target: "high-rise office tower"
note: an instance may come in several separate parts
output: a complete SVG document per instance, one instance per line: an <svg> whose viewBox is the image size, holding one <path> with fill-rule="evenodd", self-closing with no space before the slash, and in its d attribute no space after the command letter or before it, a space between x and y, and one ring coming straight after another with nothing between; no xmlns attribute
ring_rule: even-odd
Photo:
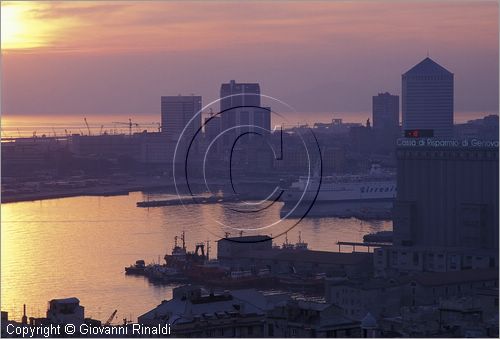
<svg viewBox="0 0 500 339"><path fill-rule="evenodd" d="M201 115L197 116L191 123L188 122L202 109L202 97L193 95L187 96L177 95L179 96L161 96L161 118L162 132L170 138L170 139L177 140L186 126L186 134L183 138L188 137L192 137L196 131L201 127Z"/></svg>
<svg viewBox="0 0 500 339"><path fill-rule="evenodd" d="M221 84L220 94L221 102L220 100L221 133L223 133L222 144L222 154L225 159L231 159L233 168L246 172L256 172L266 170L272 167L272 153L267 142L271 127L271 110L267 107L261 107L261 102L260 85L257 83L240 83L232 80L228 83Z"/></svg>
<svg viewBox="0 0 500 339"><path fill-rule="evenodd" d="M399 96L393 95L387 92L383 93L379 93L377 96L373 96L372 103L373 134L376 140L375 149L376 151L385 153L394 151L395 147L395 140L400 136L399 119Z"/></svg>
<svg viewBox="0 0 500 339"><path fill-rule="evenodd" d="M449 138L453 136L453 119L454 75L428 57L402 75L402 119L405 136L416 137L426 137Z"/></svg>
<svg viewBox="0 0 500 339"><path fill-rule="evenodd" d="M261 108L260 84L256 83L238 83L232 80L228 83L221 84L220 97L220 106L222 122L222 130L226 130L234 126L253 125L263 128L262 129L256 128L250 129L256 132L262 133L263 129L270 130L271 118L270 110L265 108Z"/></svg>
<svg viewBox="0 0 500 339"><path fill-rule="evenodd" d="M379 93L377 96L373 96L372 105L373 130L393 131L399 127L399 96L395 95L394 96L387 92L383 93Z"/></svg>

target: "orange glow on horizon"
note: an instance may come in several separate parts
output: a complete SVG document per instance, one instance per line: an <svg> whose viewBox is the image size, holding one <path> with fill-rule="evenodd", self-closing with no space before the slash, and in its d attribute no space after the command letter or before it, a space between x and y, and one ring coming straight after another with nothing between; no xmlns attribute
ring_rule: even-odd
<svg viewBox="0 0 500 339"><path fill-rule="evenodd" d="M473 39L476 44L487 45L488 40L478 41L463 23L474 24L479 31L489 32L489 27L498 23L481 19L486 11L491 11L491 4L408 3L404 4L382 1L375 3L367 2L353 3L349 2L313 3L292 2L278 3L246 3L238 4L215 2L187 3L177 2L141 2L135 3L118 1L86 2L7 2L1 4L2 51L82 52L98 53L107 52L135 52L165 51L178 52L208 50L217 50L229 44L237 48L249 46L299 46L303 49L312 48L327 48L333 44L340 49L353 41L364 40L364 45L372 43L375 47L381 43L392 44L395 40L445 41L449 44L460 44L462 40ZM386 14L392 20L381 21L377 19L377 12ZM440 19L444 12L451 13L446 22Z"/></svg>
<svg viewBox="0 0 500 339"><path fill-rule="evenodd" d="M14 2L8 1L1 3L1 48L3 52L16 50L27 51L38 48L49 46L63 30L72 25L71 21L67 18L46 18L45 15L50 9L49 3L33 2Z"/></svg>

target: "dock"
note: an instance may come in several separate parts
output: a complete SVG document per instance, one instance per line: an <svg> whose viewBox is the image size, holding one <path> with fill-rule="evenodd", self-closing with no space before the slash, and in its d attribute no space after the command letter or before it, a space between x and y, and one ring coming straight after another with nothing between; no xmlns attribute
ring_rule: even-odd
<svg viewBox="0 0 500 339"><path fill-rule="evenodd" d="M356 246L363 247L367 247L369 253L370 251L370 247L375 248L383 247L392 246L392 243L388 243L368 242L352 242L338 241L337 243L339 251L340 253L341 251L341 246L352 246L353 250L353 253L356 249Z"/></svg>
<svg viewBox="0 0 500 339"><path fill-rule="evenodd" d="M143 201L137 202L137 207L147 208L151 207L174 206L182 205L205 204L226 203L230 202L235 203L242 201L240 198L230 197L222 197L212 196L208 197L198 196L191 196L193 197L171 198L173 199L159 200Z"/></svg>

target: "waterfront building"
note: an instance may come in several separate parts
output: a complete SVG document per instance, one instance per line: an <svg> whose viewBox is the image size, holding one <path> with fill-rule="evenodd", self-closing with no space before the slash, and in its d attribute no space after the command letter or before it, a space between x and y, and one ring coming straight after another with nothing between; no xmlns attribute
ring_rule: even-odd
<svg viewBox="0 0 500 339"><path fill-rule="evenodd" d="M230 237L223 238L217 241L217 252L218 260L222 262L226 260L231 260L232 257L238 253L243 252L250 250L254 250L259 251L264 250L268 250L272 249L272 238L266 235L258 235L254 236L250 236Z"/></svg>
<svg viewBox="0 0 500 339"><path fill-rule="evenodd" d="M138 317L138 323L145 325L171 324L172 331L176 336L185 337L261 337L265 336L265 321L268 310L272 309L277 302L281 302L289 298L284 295L272 295L268 297L253 289L227 291L222 294L203 294L200 288L187 285L174 289L172 299L162 303L150 311Z"/></svg>
<svg viewBox="0 0 500 339"><path fill-rule="evenodd" d="M258 126L254 128L241 128L237 130L241 132L251 131L259 133L264 133L271 130L271 110L267 107L261 107L260 85L257 83L237 83L234 79L227 83L221 84L220 95L221 128L224 131L236 126L247 125ZM235 132L228 134L237 134Z"/></svg>
<svg viewBox="0 0 500 339"><path fill-rule="evenodd" d="M402 304L406 306L425 305L434 305L439 304L440 300L446 299L452 297L458 297L475 296L485 288L498 288L498 269L472 269L467 270L448 272L419 272L403 279Z"/></svg>
<svg viewBox="0 0 500 339"><path fill-rule="evenodd" d="M480 144L465 146L461 143L450 145L432 144L422 147L403 146L398 148L397 155L398 170L397 181L398 190L395 220L395 244L400 245L435 247L461 247L477 249L498 249L499 200L498 181L498 146L480 146Z"/></svg>
<svg viewBox="0 0 500 339"><path fill-rule="evenodd" d="M3 182L5 182L5 178L10 176L15 177L15 176L32 175L37 172L52 174L56 173L54 157L56 159L61 158L68 153L68 141L58 140L54 138L29 138L19 139L9 142L2 142L1 147L1 169Z"/></svg>
<svg viewBox="0 0 500 339"><path fill-rule="evenodd" d="M379 320L382 337L420 337L424 338L439 337L453 337L458 338L485 337L498 338L498 306L494 313L489 312L487 308L475 297L452 297L441 299L437 304L430 306L405 306L401 308L401 314L394 317L387 317Z"/></svg>
<svg viewBox="0 0 500 339"><path fill-rule="evenodd" d="M454 75L449 71L428 57L402 75L402 119L404 134L421 135L428 137L445 138L449 138L453 136L454 92Z"/></svg>
<svg viewBox="0 0 500 339"><path fill-rule="evenodd" d="M84 314L84 307L79 304L80 302L78 298L72 297L74 298L58 299L54 299L49 302L49 308L47 311L47 319L50 323L55 324L72 324L78 327L79 326L84 323L85 319Z"/></svg>
<svg viewBox="0 0 500 339"><path fill-rule="evenodd" d="M222 132L222 125L221 123L222 119L220 115L216 115L212 112L204 121L204 138L205 140L204 145L205 149L209 152L207 155L209 159L215 159L216 161L220 160L223 150L223 138L218 135ZM210 150L208 150L208 146L212 144Z"/></svg>
<svg viewBox="0 0 500 339"><path fill-rule="evenodd" d="M380 93L372 98L372 109L373 129L376 131L380 130L383 131L392 131L396 130L399 126L399 96L395 95L386 92L384 93Z"/></svg>
<svg viewBox="0 0 500 339"><path fill-rule="evenodd" d="M455 137L458 139L469 139L476 138L490 140L498 140L499 136L499 116L492 114L479 119L470 120L465 123L455 124Z"/></svg>
<svg viewBox="0 0 500 339"><path fill-rule="evenodd" d="M69 149L76 155L85 157L86 156L91 156L116 159L122 157L138 158L140 152L141 134L135 134L131 136L122 134L84 135L71 135Z"/></svg>
<svg viewBox="0 0 500 339"><path fill-rule="evenodd" d="M360 322L344 316L338 306L328 303L314 301L294 300L286 293L265 293L250 289L226 291L221 294L212 293L208 294L203 294L200 288L187 285L173 289L173 298L161 304L138 318L140 324L152 326L170 324L172 328L172 333L179 337L360 337L361 333Z"/></svg>
<svg viewBox="0 0 500 339"><path fill-rule="evenodd" d="M187 96L177 95L179 96L161 96L161 129L171 140L178 140L185 127L186 130L184 138L190 139L201 126L201 114L195 115L200 112L202 107L202 97L193 95Z"/></svg>
<svg viewBox="0 0 500 339"><path fill-rule="evenodd" d="M339 306L342 310L344 316L361 321L368 312L376 318L384 316L395 316L399 314L399 309L401 306L402 282L397 279L379 279L381 278L359 279L333 278L325 280L325 300Z"/></svg>
<svg viewBox="0 0 500 339"><path fill-rule="evenodd" d="M347 317L342 314L342 310L337 306L330 303L290 299L287 303L278 304L275 308L268 312L266 321L267 327L267 337L299 338L314 337L324 337L328 338L337 337L361 337L361 326L360 322Z"/></svg>
<svg viewBox="0 0 500 339"><path fill-rule="evenodd" d="M354 152L365 154L371 154L376 147L374 140L374 132L369 120L369 118L364 126L354 126L349 129L349 137L350 149Z"/></svg>
<svg viewBox="0 0 500 339"><path fill-rule="evenodd" d="M394 243L392 247L380 248L375 251L375 266L376 274L386 274L390 271L400 272L417 271L432 271L443 272L479 268L491 268L498 267L499 194L498 187L498 143L486 141L458 141L450 143L436 142L431 139L417 139L413 145L400 146L397 150L397 160L398 164L397 181L398 192L394 210ZM401 142L409 140L402 138ZM418 146L422 141L424 145Z"/></svg>
<svg viewBox="0 0 500 339"><path fill-rule="evenodd" d="M268 172L272 167L272 159L273 153L267 141L271 132L271 111L270 107L261 107L260 85L257 83L237 83L234 79L227 83L221 84L220 95L220 128L222 133L221 154L221 159L229 160L234 158L234 168L239 169L248 174Z"/></svg>
<svg viewBox="0 0 500 339"><path fill-rule="evenodd" d="M232 252L230 256L218 256L220 263L228 267L245 269L256 268L256 269L265 268L269 269L271 273L276 274L287 272L292 272L304 276L313 276L320 273L329 276L369 276L373 271L373 258L372 253L360 252L347 253L294 249L252 249Z"/></svg>
<svg viewBox="0 0 500 339"><path fill-rule="evenodd" d="M393 151L395 147L395 141L400 134L399 121L399 96L386 92L384 93L380 93L372 98L372 111L373 129L375 140L377 144L374 150L385 152Z"/></svg>
<svg viewBox="0 0 500 339"><path fill-rule="evenodd" d="M400 316L401 307L432 306L438 305L443 300L454 297L468 297L481 298L485 300L484 304L489 313L494 312L494 307L498 313L498 271L494 269L473 269L468 270L449 272L414 272L408 275L388 278L354 279L326 279L325 297L327 301L339 306L343 311L344 315L353 319L360 320L368 313L372 314L377 319Z"/></svg>
<svg viewBox="0 0 500 339"><path fill-rule="evenodd" d="M220 102L220 107L221 111L233 108L239 106L259 106L259 108L261 104L260 91L260 85L257 83L238 83L234 80L232 80L228 83L224 83L221 85L220 94L221 101Z"/></svg>

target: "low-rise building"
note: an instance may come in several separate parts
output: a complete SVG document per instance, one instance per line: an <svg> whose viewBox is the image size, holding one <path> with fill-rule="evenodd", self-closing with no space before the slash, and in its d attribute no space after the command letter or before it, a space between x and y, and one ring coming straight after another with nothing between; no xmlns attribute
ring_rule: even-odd
<svg viewBox="0 0 500 339"><path fill-rule="evenodd" d="M291 273L308 276L320 273L330 277L341 276L366 276L371 275L373 268L373 262L372 253L360 252L347 253L294 249L261 249L236 252L231 256L220 257L220 251L217 258L226 266L233 268L247 269L254 268L267 268L274 274Z"/></svg>
<svg viewBox="0 0 500 339"><path fill-rule="evenodd" d="M79 304L80 302L78 298L72 297L73 298L59 299L54 299L49 302L49 308L47 311L47 319L50 323L55 324L72 324L78 327L79 326L84 323L85 319L84 314L84 307Z"/></svg>
<svg viewBox="0 0 500 339"><path fill-rule="evenodd" d="M361 329L360 322L356 321L344 316L341 309L337 306L330 303L322 303L313 301L289 300L288 302L277 306L268 314L267 319L266 337L296 337L300 338L309 337L361 337Z"/></svg>
<svg viewBox="0 0 500 339"><path fill-rule="evenodd" d="M339 306L344 315L352 319L361 320L369 313L377 318L397 315L401 306L402 298L403 282L392 278L390 279L327 279L325 283L325 296L327 301Z"/></svg>
<svg viewBox="0 0 500 339"><path fill-rule="evenodd" d="M395 272L400 273L406 273L414 271L427 272L444 272L475 269L483 269L494 268L498 261L498 251L494 250L485 250L465 248L425 247L397 246L391 246L389 247L382 247L374 249L374 272L376 277L384 277L389 276Z"/></svg>
<svg viewBox="0 0 500 339"><path fill-rule="evenodd" d="M403 305L415 306L418 305L433 305L438 304L440 299L456 296L466 296L475 295L480 289L489 288L498 288L498 269L479 269L477 270L469 270L437 273L423 272L406 277L406 283L404 286Z"/></svg>
<svg viewBox="0 0 500 339"><path fill-rule="evenodd" d="M384 317L396 317L400 312L401 307L408 306L425 306L438 305L441 300L453 297L476 296L477 299L481 292L485 301L490 306L490 313L495 311L495 304L498 313L498 272L496 269L474 270L447 272L420 272L387 279L378 278L368 279L326 279L325 294L327 301L339 306L343 311L344 315L354 319L361 320L368 312L377 318Z"/></svg>
<svg viewBox="0 0 500 339"><path fill-rule="evenodd" d="M138 322L144 325L159 325L170 324L172 333L175 337L261 337L265 335L265 322L267 311L273 308L276 303L289 297L282 295L274 295L266 296L254 289L240 290L218 294L203 294L201 288L187 285L174 289L172 300L165 301L150 311L138 317Z"/></svg>

